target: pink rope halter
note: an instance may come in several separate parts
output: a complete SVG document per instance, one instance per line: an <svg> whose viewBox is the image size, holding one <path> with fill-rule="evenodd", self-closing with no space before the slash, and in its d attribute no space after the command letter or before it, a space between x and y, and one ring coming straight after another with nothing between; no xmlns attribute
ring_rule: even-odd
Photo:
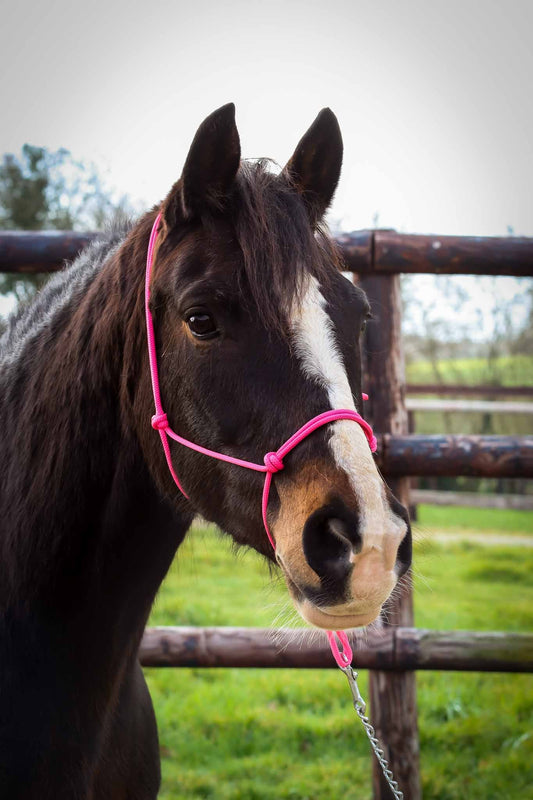
<svg viewBox="0 0 533 800"><path fill-rule="evenodd" d="M168 437L188 448L207 456L241 467L265 474L262 498L262 517L266 533L274 551L276 546L268 525L267 516L269 494L273 476L284 468L283 458L303 440L318 428L340 419L352 420L360 425L367 439L372 453L377 449L377 442L370 425L355 411L348 409L329 410L314 417L306 423L275 451L268 452L264 457L264 463L260 464L240 459L211 450L188 440L175 433L171 428L161 400L153 319L150 309L150 287L154 250L161 218L160 212L152 227L147 254L145 286L145 310L149 360L155 412L151 419L151 425L159 434L169 470L176 485L181 493L189 500L173 467ZM334 659L341 668L350 664L353 654L346 635L343 631L327 632ZM337 636L342 646L342 650L338 649Z"/></svg>

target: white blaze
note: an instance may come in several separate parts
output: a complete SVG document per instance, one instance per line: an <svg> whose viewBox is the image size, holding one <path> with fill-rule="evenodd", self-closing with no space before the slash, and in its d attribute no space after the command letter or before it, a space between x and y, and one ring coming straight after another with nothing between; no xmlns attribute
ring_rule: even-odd
<svg viewBox="0 0 533 800"><path fill-rule="evenodd" d="M347 474L358 503L360 518L360 531L365 551L373 547L381 551L383 544L383 536L387 534L404 535L406 528L405 523L393 514L385 498L384 486L376 467L364 432L358 424L349 420L340 420L332 423L329 444L337 466ZM295 350L306 376L326 390L331 408L356 410L352 393L341 354L337 345L332 321L326 310L326 303L316 279L311 277L300 306L292 313L292 333Z"/></svg>

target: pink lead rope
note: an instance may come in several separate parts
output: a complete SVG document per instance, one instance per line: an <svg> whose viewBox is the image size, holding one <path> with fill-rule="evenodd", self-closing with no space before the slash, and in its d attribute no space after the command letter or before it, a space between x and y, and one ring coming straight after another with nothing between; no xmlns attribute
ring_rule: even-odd
<svg viewBox="0 0 533 800"><path fill-rule="evenodd" d="M198 445L178 435L170 428L167 416L163 409L160 392L153 320L149 305L150 301L150 287L154 250L161 217L161 212L156 218L151 232L147 255L145 289L145 304L148 350L155 411L151 419L151 426L159 432L168 467L173 479L181 493L188 498L173 467L168 437L188 448L207 456L241 467L264 473L265 477L262 499L262 518L268 538L275 551L276 547L267 522L268 499L273 476L284 468L283 458L315 430L331 422L343 419L355 421L360 425L368 441L371 451L376 452L377 442L370 425L355 411L348 409L340 409L323 412L306 423L275 451L268 452L264 457L264 464L258 464L223 454ZM326 631L333 655L339 667L344 669L351 664L353 654L345 631Z"/></svg>

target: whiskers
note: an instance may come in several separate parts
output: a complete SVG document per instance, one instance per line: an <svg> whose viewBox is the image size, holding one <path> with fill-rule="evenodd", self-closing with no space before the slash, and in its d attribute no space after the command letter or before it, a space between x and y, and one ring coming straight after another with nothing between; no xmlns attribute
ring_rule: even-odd
<svg viewBox="0 0 533 800"><path fill-rule="evenodd" d="M411 567L412 575L411 580L411 584L415 593L420 593L420 583L423 583L424 588L432 592L433 588L430 582L420 569Z"/></svg>
<svg viewBox="0 0 533 800"><path fill-rule="evenodd" d="M291 627L290 628L298 627L302 624L302 620L297 612L288 599L284 601L278 601L278 603L272 603L271 607L274 608L276 604L280 606L271 623L271 627L275 632L275 629Z"/></svg>
<svg viewBox="0 0 533 800"><path fill-rule="evenodd" d="M440 543L436 543L434 535L435 532L426 527L417 525L413 532L413 538L417 545L417 549L416 560L410 568L414 578L413 587L415 592L419 593L421 589L421 584L423 590L433 591L433 587L430 581L424 573L424 564L429 558L433 562L440 557Z"/></svg>
<svg viewBox="0 0 533 800"><path fill-rule="evenodd" d="M270 631L270 638L279 653L284 652L290 644L294 644L294 633L297 633L298 649L324 647L327 643L325 631L308 625L298 613L288 597L271 604L273 608L280 606L272 621Z"/></svg>
<svg viewBox="0 0 533 800"><path fill-rule="evenodd" d="M288 598L283 601L279 601L280 608L275 615L271 624L269 637L278 653L284 652L290 644L290 636L287 635L287 629L294 629L302 626L302 620Z"/></svg>
<svg viewBox="0 0 533 800"><path fill-rule="evenodd" d="M383 605L380 616L376 622L379 622L379 626L374 627L374 631L382 631L385 626L398 626L397 613L395 607L407 595L413 590L414 584L411 569L399 579L388 598Z"/></svg>

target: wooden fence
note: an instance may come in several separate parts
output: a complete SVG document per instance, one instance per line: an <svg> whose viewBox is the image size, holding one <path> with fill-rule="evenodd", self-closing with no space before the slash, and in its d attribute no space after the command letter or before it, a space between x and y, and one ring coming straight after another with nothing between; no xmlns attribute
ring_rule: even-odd
<svg viewBox="0 0 533 800"><path fill-rule="evenodd" d="M317 641L308 629L268 629L221 627L159 627L145 630L140 653L142 665L149 667L191 667L300 668L304 669L325 668L337 669L325 639ZM449 632L390 627L383 631L370 630L350 636L354 650L357 668L397 671L417 669L506 672L533 672L533 634L455 631Z"/></svg>
<svg viewBox="0 0 533 800"><path fill-rule="evenodd" d="M533 478L533 437L476 436L409 436L401 333L400 272L425 273L533 276L533 239L404 235L391 231L364 231L337 237L348 267L367 293L380 324L369 326L365 347L366 387L371 399L364 409L380 438L378 462L396 496L409 506L409 475L460 475ZM413 629L412 594L408 591L393 601L381 636L368 636L365 646L358 641L356 656L358 665L370 667L370 697L372 720L406 800L421 799L415 680L415 669L433 669L533 671L533 637L502 633L431 632ZM325 667L333 665L327 647L305 644L299 632L285 632L287 646L280 650L278 636L275 641L269 633L252 629L170 629L147 630L140 653L144 664L163 666L268 666ZM95 234L1 232L0 237L0 271L28 273L59 269L64 259L71 259ZM374 761L373 787L375 800L390 800L391 793Z"/></svg>
<svg viewBox="0 0 533 800"><path fill-rule="evenodd" d="M342 251L348 270L360 275L392 275L404 273L464 274L532 276L533 239L521 237L466 237L398 234L394 231L384 230L366 231L337 235L337 242ZM64 261L73 259L77 253L99 234L93 233L46 231L28 232L12 231L0 231L0 271L28 273L53 271L61 268Z"/></svg>
<svg viewBox="0 0 533 800"><path fill-rule="evenodd" d="M533 511L533 495L507 494L484 494L475 492L423 489L410 488L411 506L419 504L428 504L441 506L464 507L489 509Z"/></svg>
<svg viewBox="0 0 533 800"><path fill-rule="evenodd" d="M450 399L446 400L429 398L407 398L406 405L408 412L424 412L433 411L445 413L472 413L495 414L533 414L533 402L528 402L481 400L476 400Z"/></svg>
<svg viewBox="0 0 533 800"><path fill-rule="evenodd" d="M490 398L495 397L528 397L533 398L533 386L499 386L490 384L486 385L444 384L407 384L406 389L407 395L437 395L441 396L445 395L468 396L479 397L481 396Z"/></svg>
<svg viewBox="0 0 533 800"><path fill-rule="evenodd" d="M417 504L428 503L444 506L462 506L480 508L492 508L522 510L533 510L533 495L490 494L477 494L473 492L449 491L439 491L433 489L418 490L418 480L414 477L411 482L409 511L413 519L417 519ZM516 401L516 399L505 401L491 399L487 400L452 399L407 397L406 404L408 415L408 429L411 434L416 432L416 412L467 413L476 413L486 415L498 414L509 415L533 415L533 402ZM528 397L527 389L533 394L533 387L511 387ZM489 387L478 387L470 386L469 390L477 390L478 394L486 391ZM439 394L439 385L431 385L431 393ZM491 387L490 397L498 396L497 387ZM517 398L517 393L507 393L506 397ZM445 391L449 387L443 386Z"/></svg>

